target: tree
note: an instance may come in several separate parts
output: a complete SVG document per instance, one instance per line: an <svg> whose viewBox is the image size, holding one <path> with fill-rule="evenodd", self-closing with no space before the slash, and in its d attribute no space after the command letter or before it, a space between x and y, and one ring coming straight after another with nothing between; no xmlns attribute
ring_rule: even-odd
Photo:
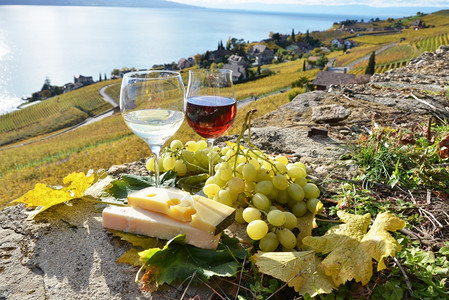
<svg viewBox="0 0 449 300"><path fill-rule="evenodd" d="M303 61L303 66L302 71L306 71L306 60Z"/></svg>
<svg viewBox="0 0 449 300"><path fill-rule="evenodd" d="M104 76L104 80L107 80L107 77L105 72Z"/></svg>
<svg viewBox="0 0 449 300"><path fill-rule="evenodd" d="M102 80L102 77L100 72L99 74L99 82L103 81Z"/></svg>
<svg viewBox="0 0 449 300"><path fill-rule="evenodd" d="M375 52L373 51L369 58L368 65L365 70L365 74L373 75L375 71Z"/></svg>
<svg viewBox="0 0 449 300"><path fill-rule="evenodd" d="M328 58L324 55L322 55L317 59L316 64L320 69L323 69L328 62Z"/></svg>
<svg viewBox="0 0 449 300"><path fill-rule="evenodd" d="M52 87L51 86L51 82L49 78L50 77L46 77L46 78L43 85L41 89L41 91L47 90L51 91Z"/></svg>
<svg viewBox="0 0 449 300"><path fill-rule="evenodd" d="M293 44L296 42L294 29L292 27L292 31L291 38Z"/></svg>

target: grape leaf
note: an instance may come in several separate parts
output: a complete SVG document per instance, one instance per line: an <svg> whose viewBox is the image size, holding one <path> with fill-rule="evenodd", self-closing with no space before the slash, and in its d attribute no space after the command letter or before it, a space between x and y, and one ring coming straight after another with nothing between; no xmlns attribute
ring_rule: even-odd
<svg viewBox="0 0 449 300"><path fill-rule="evenodd" d="M339 211L337 214L344 223L330 228L322 237L314 237L310 236L303 239L303 243L324 254L330 253L320 264L328 276L331 276L334 282L338 286L353 279L364 285L368 283L373 273L372 266L372 257L378 262L378 271L386 268L383 258L390 256L394 256L396 252L401 250L400 244L390 235L388 231L395 231L405 227L405 222L394 215L390 213L386 213L378 214L368 233L367 231L371 218L370 214L366 214L362 216Z"/></svg>
<svg viewBox="0 0 449 300"><path fill-rule="evenodd" d="M31 190L18 199L12 202L11 204L23 203L28 207L36 207L36 209L29 214L29 218L33 218L38 214L55 205L69 201L74 199L81 198L86 190L91 186L95 179L95 176L91 174L86 175L82 172L78 173L75 172L68 175L63 179L63 183L69 186L57 188L51 187L44 184L38 183L35 186L33 190Z"/></svg>
<svg viewBox="0 0 449 300"><path fill-rule="evenodd" d="M148 282L156 284L156 288L166 283L169 284L176 280L182 281L190 277L194 274L199 278L203 280L207 280L212 276L217 276L228 277L236 274L240 265L239 260L247 257L247 251L239 247L239 241L234 238L230 238L223 234L220 240L219 247L215 250L201 249L184 243L185 235L179 235L168 242L162 249L158 248L154 248L143 251L138 254L146 265L149 272L147 272L145 278ZM199 279L193 278L192 282L197 283Z"/></svg>
<svg viewBox="0 0 449 300"><path fill-rule="evenodd" d="M117 263L124 263L128 264L132 266L141 266L142 262L138 254L141 250L150 248L159 247L163 247L165 244L165 242L155 238L140 235L113 230L109 230L114 236L118 237L122 240L126 241L134 246L123 254L117 259Z"/></svg>
<svg viewBox="0 0 449 300"><path fill-rule="evenodd" d="M288 283L289 286L294 287L295 291L302 295L308 294L313 297L318 294L331 293L335 286L333 283L331 278L325 275L324 270L318 266L319 260L315 258L315 250L308 250L310 251L294 252L259 252L253 256L253 257L260 272L274 277Z"/></svg>

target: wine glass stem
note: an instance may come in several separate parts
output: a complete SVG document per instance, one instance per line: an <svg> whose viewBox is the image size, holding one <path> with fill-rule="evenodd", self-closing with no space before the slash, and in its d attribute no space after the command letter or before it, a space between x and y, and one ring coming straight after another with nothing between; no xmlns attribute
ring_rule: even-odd
<svg viewBox="0 0 449 300"><path fill-rule="evenodd" d="M155 185L157 189L160 185L159 168L159 163L161 146L157 145L149 145L153 154L155 157L154 163L155 163L154 169L155 171Z"/></svg>
<svg viewBox="0 0 449 300"><path fill-rule="evenodd" d="M207 142L209 150L208 158L209 162L209 176L213 176L214 174L213 154L213 151L214 139L210 138L211 139L207 139Z"/></svg>

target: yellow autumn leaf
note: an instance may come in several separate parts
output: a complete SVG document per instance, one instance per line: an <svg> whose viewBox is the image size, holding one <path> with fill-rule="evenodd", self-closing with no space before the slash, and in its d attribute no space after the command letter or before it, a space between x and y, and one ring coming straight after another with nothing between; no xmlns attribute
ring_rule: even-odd
<svg viewBox="0 0 449 300"><path fill-rule="evenodd" d="M317 251L328 255L320 264L327 275L332 277L334 283L338 286L353 279L360 282L364 285L368 283L373 273L372 266L372 259L378 260L378 270L385 268L383 257L394 256L396 252L401 250L399 243L390 235L388 231L395 231L405 227L405 222L394 215L390 213L385 213L379 214L368 232L367 232L371 217L369 213L362 216L350 214L339 210L338 215L344 224L331 227L322 237L314 237L310 236L303 239L304 244L311 247Z"/></svg>
<svg viewBox="0 0 449 300"><path fill-rule="evenodd" d="M34 211L30 213L29 217L33 218L38 214L55 205L59 204L82 197L85 190L94 182L95 178L91 175L87 176L82 172L80 173L72 173L66 176L63 180L64 184L69 184L69 187L56 188L50 187L44 184L38 183L35 185L34 189L28 192L18 199L12 202L11 204L23 203L28 207L37 207Z"/></svg>
<svg viewBox="0 0 449 300"><path fill-rule="evenodd" d="M319 262L315 257L315 251L309 250L310 251L294 252L259 252L253 256L256 264L260 272L274 277L287 283L289 287L294 287L295 291L304 296L306 293L312 296L312 297L318 294L331 293L335 286L333 283L331 278L325 275L324 271L318 266Z"/></svg>

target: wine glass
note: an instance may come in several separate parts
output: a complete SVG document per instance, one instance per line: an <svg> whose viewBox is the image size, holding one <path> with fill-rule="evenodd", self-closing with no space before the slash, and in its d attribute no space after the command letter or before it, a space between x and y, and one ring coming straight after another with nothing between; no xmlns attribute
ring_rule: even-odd
<svg viewBox="0 0 449 300"><path fill-rule="evenodd" d="M209 150L209 175L213 176L213 164L212 149L215 138L224 134L233 124L236 114L237 109L232 78L232 71L223 69L217 70L196 69L189 71L189 79L186 98L186 117L189 125L193 129L201 136L207 139Z"/></svg>
<svg viewBox="0 0 449 300"><path fill-rule="evenodd" d="M159 172L159 159L161 147L179 128L184 120L185 98L185 88L180 74L177 72L163 70L161 71L146 71L130 72L125 74L122 81L120 95L120 107L121 113L128 127L138 136L148 144L155 158L155 183L156 187L160 187Z"/></svg>

